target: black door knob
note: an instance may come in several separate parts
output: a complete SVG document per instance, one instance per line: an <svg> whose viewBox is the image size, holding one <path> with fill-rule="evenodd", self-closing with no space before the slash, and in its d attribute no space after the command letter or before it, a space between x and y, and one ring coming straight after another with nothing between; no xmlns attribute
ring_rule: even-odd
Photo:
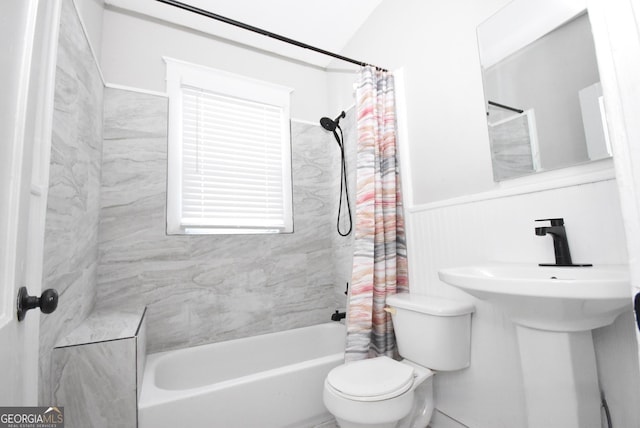
<svg viewBox="0 0 640 428"><path fill-rule="evenodd" d="M34 296L29 296L26 287L21 287L18 292L17 305L17 313L18 321L22 321L25 317L27 311L39 307L43 313L48 314L53 312L57 308L58 300L58 294L56 290L52 289L48 289L43 292L40 297Z"/></svg>

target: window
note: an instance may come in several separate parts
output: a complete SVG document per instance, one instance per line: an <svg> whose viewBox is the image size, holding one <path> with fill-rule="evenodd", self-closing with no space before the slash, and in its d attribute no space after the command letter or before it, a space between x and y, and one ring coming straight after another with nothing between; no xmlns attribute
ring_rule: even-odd
<svg viewBox="0 0 640 428"><path fill-rule="evenodd" d="M280 233L292 231L291 151L289 118L291 89L276 85L172 59L165 58L167 65L167 85L169 97L169 125L167 215L167 234L211 234Z"/></svg>

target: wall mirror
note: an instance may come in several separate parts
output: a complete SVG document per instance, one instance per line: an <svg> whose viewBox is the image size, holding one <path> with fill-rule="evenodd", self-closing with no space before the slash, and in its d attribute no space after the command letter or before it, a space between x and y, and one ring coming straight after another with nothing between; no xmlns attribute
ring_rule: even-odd
<svg viewBox="0 0 640 428"><path fill-rule="evenodd" d="M479 26L477 31L486 107L494 180L498 181L570 166L611 156L594 45L589 18L584 0L514 0Z"/></svg>

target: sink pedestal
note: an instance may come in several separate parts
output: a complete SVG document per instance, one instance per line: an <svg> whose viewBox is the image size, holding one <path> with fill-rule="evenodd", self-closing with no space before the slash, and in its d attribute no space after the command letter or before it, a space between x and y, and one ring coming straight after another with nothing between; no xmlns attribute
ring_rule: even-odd
<svg viewBox="0 0 640 428"><path fill-rule="evenodd" d="M539 330L516 324L523 373L527 411L528 428L601 428L600 399L595 354L591 331L563 332Z"/></svg>
<svg viewBox="0 0 640 428"><path fill-rule="evenodd" d="M609 325L622 313L632 309L628 267L623 265L597 265L589 268L543 267L531 264L490 263L479 265L439 270L439 276L443 281L480 299L486 300L504 311L516 325L523 376L523 386L526 400L528 428L601 428L600 398L594 348L591 330Z"/></svg>

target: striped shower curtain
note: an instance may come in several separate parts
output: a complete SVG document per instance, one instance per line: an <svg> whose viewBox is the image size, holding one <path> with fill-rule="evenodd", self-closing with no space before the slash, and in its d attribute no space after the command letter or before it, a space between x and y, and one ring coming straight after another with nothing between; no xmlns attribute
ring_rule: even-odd
<svg viewBox="0 0 640 428"><path fill-rule="evenodd" d="M357 146L357 193L353 268L347 315L347 338L345 360L349 361L384 355L394 357L396 353L395 339L390 315L384 311L386 296L400 292L408 292L408 271L401 190L396 147L396 127L394 82L392 73L379 71L372 67L365 67L360 72L356 93L358 142Z"/></svg>

